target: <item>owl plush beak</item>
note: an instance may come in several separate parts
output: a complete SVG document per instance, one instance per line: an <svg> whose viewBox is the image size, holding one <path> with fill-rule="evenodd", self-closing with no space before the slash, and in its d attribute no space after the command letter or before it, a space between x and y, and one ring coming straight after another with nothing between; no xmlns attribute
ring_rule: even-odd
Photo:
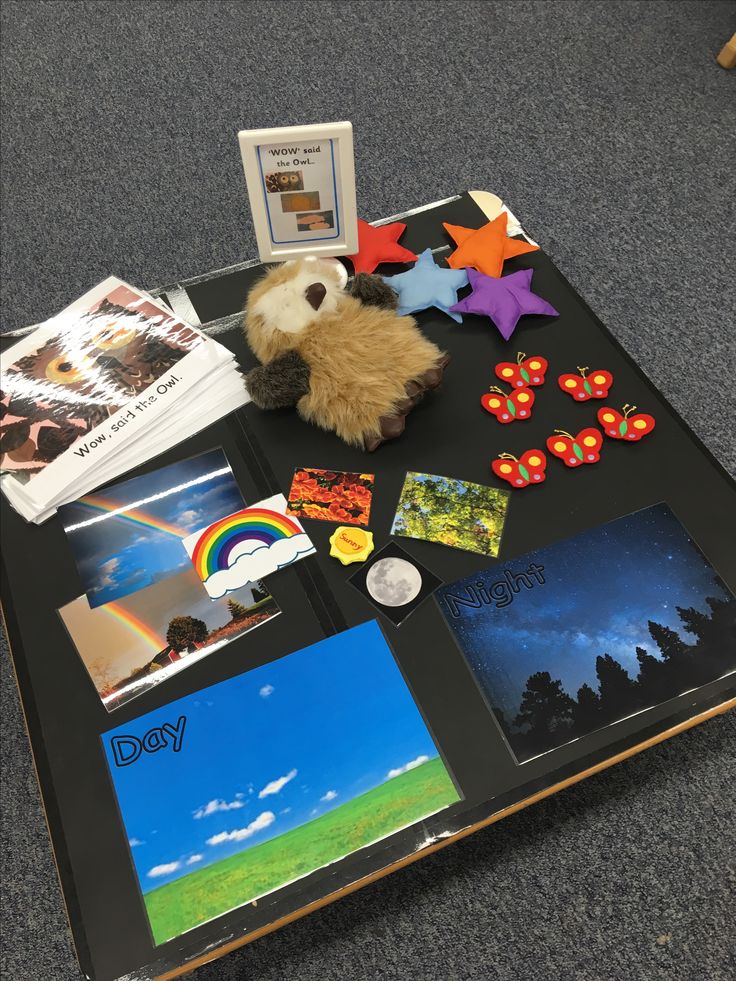
<svg viewBox="0 0 736 981"><path fill-rule="evenodd" d="M305 298L315 311L319 309L325 297L327 291L325 286L320 282L316 282L308 286L305 292Z"/></svg>

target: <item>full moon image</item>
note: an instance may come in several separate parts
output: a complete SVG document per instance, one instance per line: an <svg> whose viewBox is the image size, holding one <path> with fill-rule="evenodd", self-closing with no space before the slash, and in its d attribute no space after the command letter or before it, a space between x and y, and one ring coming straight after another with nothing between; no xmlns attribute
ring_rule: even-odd
<svg viewBox="0 0 736 981"><path fill-rule="evenodd" d="M372 598L383 605L391 607L397 607L405 605L415 599L422 587L422 578L418 569L408 561L400 558L386 558L378 561L371 567L366 578L366 587Z"/></svg>

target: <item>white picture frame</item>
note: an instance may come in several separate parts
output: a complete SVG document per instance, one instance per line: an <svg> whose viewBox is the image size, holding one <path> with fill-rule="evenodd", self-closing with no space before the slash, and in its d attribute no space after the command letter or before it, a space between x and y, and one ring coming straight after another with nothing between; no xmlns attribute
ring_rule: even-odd
<svg viewBox="0 0 736 981"><path fill-rule="evenodd" d="M358 253L358 240L352 124L348 121L322 124L272 128L239 131L238 137L260 258L263 262L288 260L307 255L334 256Z"/></svg>

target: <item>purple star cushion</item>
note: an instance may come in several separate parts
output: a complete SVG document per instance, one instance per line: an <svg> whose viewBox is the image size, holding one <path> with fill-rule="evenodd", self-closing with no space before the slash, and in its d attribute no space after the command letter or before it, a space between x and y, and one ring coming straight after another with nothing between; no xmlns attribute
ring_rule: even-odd
<svg viewBox="0 0 736 981"><path fill-rule="evenodd" d="M499 278L491 277L468 267L468 276L473 292L462 300L450 307L448 312L471 313L488 316L494 323L505 340L509 340L521 316L528 314L558 316L558 311L542 298L531 291L532 269L527 269Z"/></svg>

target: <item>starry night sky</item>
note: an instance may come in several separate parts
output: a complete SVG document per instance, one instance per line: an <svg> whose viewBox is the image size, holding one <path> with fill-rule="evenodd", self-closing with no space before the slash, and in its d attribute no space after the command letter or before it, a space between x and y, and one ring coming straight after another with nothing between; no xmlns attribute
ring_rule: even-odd
<svg viewBox="0 0 736 981"><path fill-rule="evenodd" d="M685 631L674 607L693 607L710 614L705 597L727 598L730 594L668 507L660 504L598 527L580 535L497 566L439 591L466 595L462 585L483 581L487 586L502 578L505 568L518 573L526 570L531 561L544 566L545 585L523 586L510 605L497 609L495 603L475 609L462 607L460 618L447 617L491 705L501 707L509 723L516 715L528 677L538 671L549 671L573 699L585 681L596 691L595 657L608 652L636 679L638 668L635 649L639 644L655 657L660 654L646 627L649 619L675 629L688 644L696 639ZM723 674L728 668L734 652L724 651Z"/></svg>

